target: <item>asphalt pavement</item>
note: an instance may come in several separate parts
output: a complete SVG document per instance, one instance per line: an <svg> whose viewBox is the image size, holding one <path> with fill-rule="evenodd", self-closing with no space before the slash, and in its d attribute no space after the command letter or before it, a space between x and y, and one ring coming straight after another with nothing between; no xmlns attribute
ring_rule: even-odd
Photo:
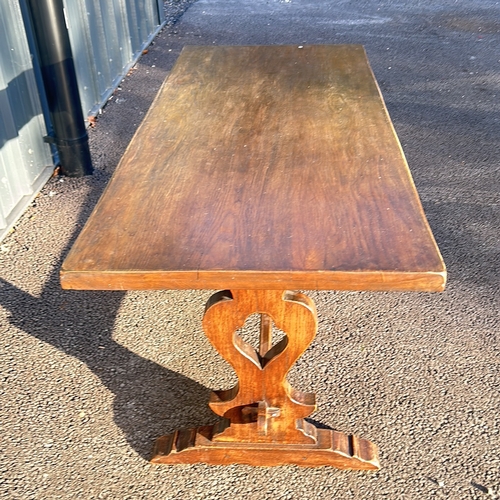
<svg viewBox="0 0 500 500"><path fill-rule="evenodd" d="M53 177L0 247L1 430L0 499L277 499L488 499L500 497L500 2L485 0L400 1L252 0L199 0L195 2L167 2L171 20L122 83L89 131L95 175L79 179ZM204 338L200 321L209 291L98 292L61 290L58 277L60 265L97 201L160 86L185 45L304 44L348 44L364 45L404 150L430 224L450 273L445 293L409 293L309 292L317 304L320 322L318 337L290 373L290 382L300 390L317 392L318 411L311 417L320 424L369 439L379 446L382 469L377 472L340 471L330 468L223 466L194 465L158 466L148 463L155 437L177 429L216 421L206 404L210 388L230 388L236 378Z"/></svg>

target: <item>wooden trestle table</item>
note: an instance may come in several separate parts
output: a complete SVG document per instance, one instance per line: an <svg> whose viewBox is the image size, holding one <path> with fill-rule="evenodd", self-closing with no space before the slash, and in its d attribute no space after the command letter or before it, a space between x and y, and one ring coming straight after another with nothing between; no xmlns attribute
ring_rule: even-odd
<svg viewBox="0 0 500 500"><path fill-rule="evenodd" d="M328 465L349 469L378 469L377 447L369 441L332 430L317 428L305 418L315 410L315 396L291 387L285 376L316 335L317 315L311 298L294 290L442 291L446 278L445 267L422 208L411 175L362 45L293 46L185 47L123 157L109 185L63 264L61 275L62 288L95 290L222 289L210 298L203 319L204 332L221 355L233 366L239 381L234 388L213 392L208 405L223 418L217 425L179 431L157 439L153 463L243 463L255 465L299 464L307 466ZM253 313L261 313L260 346L257 352L236 332ZM277 344L272 344L272 323L287 334Z"/></svg>

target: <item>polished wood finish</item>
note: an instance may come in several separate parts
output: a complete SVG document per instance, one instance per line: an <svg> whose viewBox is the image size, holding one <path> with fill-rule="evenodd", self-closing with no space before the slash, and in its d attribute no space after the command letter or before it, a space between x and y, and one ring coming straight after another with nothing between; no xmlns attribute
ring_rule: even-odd
<svg viewBox="0 0 500 500"><path fill-rule="evenodd" d="M217 440L311 444L314 440L314 428L308 430L303 418L311 414L316 408L314 395L300 392L289 385L285 376L315 337L317 328L316 310L312 301L306 295L280 291L235 290L218 292L210 300L203 319L203 325L206 336L221 355L235 370L239 383L227 391L213 392L209 405L215 413L230 420L232 425ZM234 332L243 326L248 316L255 312L265 313L286 336L262 355ZM259 351L264 351L261 341Z"/></svg>
<svg viewBox="0 0 500 500"><path fill-rule="evenodd" d="M226 465L235 463L262 466L296 465L310 467L329 465L340 469L363 470L378 470L380 466L375 446L369 441L335 431L317 429L317 440L315 445L290 445L245 443L244 447L237 443L218 442L213 440L213 435L219 432L218 426L206 426L195 429L182 430L159 438L155 444L154 454L151 462L158 464L176 464L201 462L217 465Z"/></svg>
<svg viewBox="0 0 500 500"><path fill-rule="evenodd" d="M399 143L362 47L349 45L323 46L219 47L186 47L126 152L107 189L63 265L61 275L62 287L78 289L149 289L176 288L394 290L440 291L445 284L445 268L426 219Z"/></svg>
<svg viewBox="0 0 500 500"><path fill-rule="evenodd" d="M224 419L217 425L184 430L157 439L152 463L192 463L201 461L216 464L243 463L254 465L275 465L292 464L308 466L329 465L345 469L379 469L377 447L369 441L335 431L317 428L304 419L316 409L314 394L302 392L290 386L286 378L286 374L316 336L317 318L314 304L310 298L303 294L286 291L252 290L229 290L215 293L208 302L203 321L205 333L213 345L234 369L238 377L238 384L229 390L212 392L209 404L212 410ZM235 332L244 325L248 316L256 312L263 314L264 330L258 352ZM272 322L287 335L273 346L269 345Z"/></svg>
<svg viewBox="0 0 500 500"><path fill-rule="evenodd" d="M259 352L260 357L264 357L271 347L272 343L272 320L266 313L261 313L260 324L260 330L259 345L260 345Z"/></svg>
<svg viewBox="0 0 500 500"><path fill-rule="evenodd" d="M399 143L362 47L347 46L186 47L123 157L104 194L62 266L60 283L67 289L142 289L183 288L230 289L213 295L202 320L207 337L236 371L239 383L231 389L213 392L209 405L222 419L218 425L180 431L157 440L153 463L246 463L254 465L326 465L354 469L378 469L377 447L370 442L332 430L318 429L305 418L315 410L315 396L291 387L285 376L315 336L317 325L314 303L306 296L283 289L392 290L441 291L445 285L446 269L429 227ZM260 345L256 351L236 333L252 313L261 313ZM272 323L287 334L273 346Z"/></svg>

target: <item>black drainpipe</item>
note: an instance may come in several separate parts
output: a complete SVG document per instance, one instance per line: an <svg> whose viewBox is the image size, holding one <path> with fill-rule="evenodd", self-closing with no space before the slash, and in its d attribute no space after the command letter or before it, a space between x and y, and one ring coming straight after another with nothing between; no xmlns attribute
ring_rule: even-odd
<svg viewBox="0 0 500 500"><path fill-rule="evenodd" d="M27 0L39 55L42 77L47 98L50 116L55 136L46 138L47 142L53 143L58 150L62 173L69 176L76 177L92 174L93 170L88 143L88 137L83 114L70 42L65 20L62 0Z"/></svg>

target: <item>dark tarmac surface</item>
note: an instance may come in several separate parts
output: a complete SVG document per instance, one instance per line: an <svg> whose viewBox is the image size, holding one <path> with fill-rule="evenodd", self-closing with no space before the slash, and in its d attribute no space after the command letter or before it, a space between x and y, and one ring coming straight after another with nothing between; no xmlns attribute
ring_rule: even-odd
<svg viewBox="0 0 500 500"><path fill-rule="evenodd" d="M197 0L176 23L164 29L104 109L90 135L96 174L84 179L52 178L0 248L1 410L0 498L11 499L351 499L500 498L500 214L500 2L480 0L394 2L390 1L260 0ZM364 44L410 166L427 215L448 268L449 284L443 294L311 292L321 317L318 337L290 374L290 382L299 389L318 393L318 410L312 418L322 424L372 440L379 446L382 469L375 473L340 471L329 468L217 466L153 466L148 463L154 437L177 429L215 421L206 404L210 388L227 388L236 380L205 339L199 321L211 291L73 292L60 290L58 272L63 259L99 197L132 136L184 45L241 44Z"/></svg>

